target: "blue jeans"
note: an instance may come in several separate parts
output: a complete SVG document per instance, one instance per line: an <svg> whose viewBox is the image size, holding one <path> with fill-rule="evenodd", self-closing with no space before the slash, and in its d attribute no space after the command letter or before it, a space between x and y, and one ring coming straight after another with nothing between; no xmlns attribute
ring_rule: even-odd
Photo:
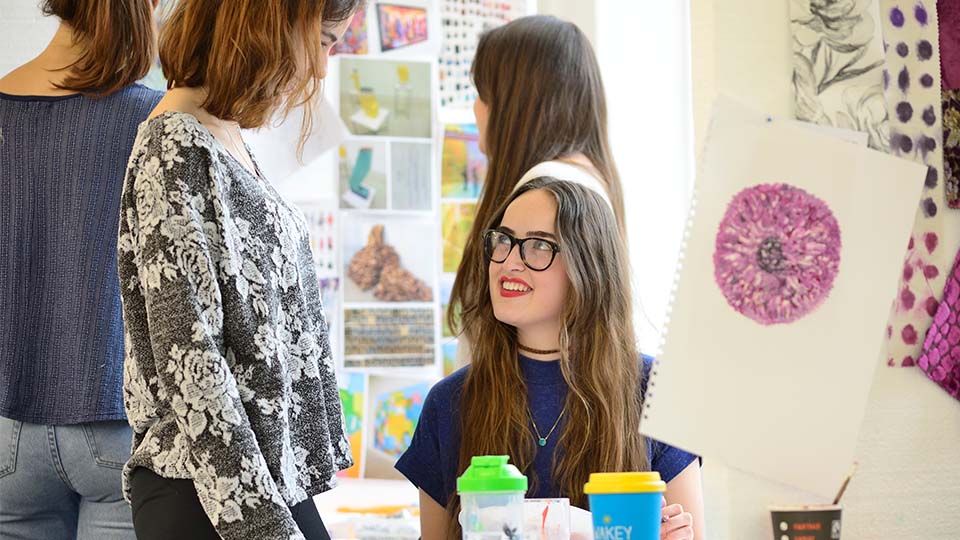
<svg viewBox="0 0 960 540"><path fill-rule="evenodd" d="M72 425L55 426L31 424L0 417L0 540L59 540L74 539L135 540L130 508L122 497L121 468L129 457L131 442L131 430L125 421L111 421Z"/></svg>

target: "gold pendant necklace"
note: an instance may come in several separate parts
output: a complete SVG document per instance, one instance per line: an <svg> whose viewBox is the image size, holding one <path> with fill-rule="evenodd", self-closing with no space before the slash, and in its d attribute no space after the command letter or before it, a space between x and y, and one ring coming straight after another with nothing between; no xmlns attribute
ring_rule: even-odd
<svg viewBox="0 0 960 540"><path fill-rule="evenodd" d="M531 420L536 434L538 439L538 445L543 448L547 443L548 438L549 438L557 427L561 418L565 412L565 405L564 408L559 415L554 423L552 427L545 437L541 435L531 412Z"/></svg>

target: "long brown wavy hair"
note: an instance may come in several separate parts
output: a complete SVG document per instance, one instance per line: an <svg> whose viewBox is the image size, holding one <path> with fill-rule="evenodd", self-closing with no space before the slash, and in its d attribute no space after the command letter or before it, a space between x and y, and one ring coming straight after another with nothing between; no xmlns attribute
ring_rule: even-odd
<svg viewBox="0 0 960 540"><path fill-rule="evenodd" d="M82 52L76 62L64 68L67 74L63 81L55 86L60 89L73 91L94 97L111 94L146 76L156 52L156 37L150 0L44 0L40 6L44 15L53 15L70 25L74 32L74 40L82 46Z"/></svg>
<svg viewBox="0 0 960 540"><path fill-rule="evenodd" d="M542 177L525 184L497 209L484 228L498 227L510 202L531 190L546 190L558 201L556 228L570 287L561 317L560 368L569 390L566 399L566 417L552 467L553 485L576 506L586 507L583 487L591 472L641 471L650 469L645 440L639 431L642 405L640 357L633 328L629 263L622 234L611 210L596 192L575 183ZM529 476L536 451L526 388L518 361L516 329L495 318L488 284L489 263L482 275L485 285L471 300L478 305L475 318L465 331L473 346L472 361L461 393L459 425L461 440L457 475L466 469L473 455L509 455L512 462ZM459 533L459 499L452 495L447 508L451 518L448 536L453 540ZM533 490L540 479L531 478Z"/></svg>
<svg viewBox="0 0 960 540"><path fill-rule="evenodd" d="M588 39L576 25L550 16L528 16L488 31L481 36L471 70L473 80L481 100L489 109L488 127L483 137L489 164L472 231L468 238L451 293L448 321L455 333L461 329L458 313L465 328L475 318L478 307L472 300L475 290L486 288L481 236L484 225L508 196L524 173L538 163L580 153L587 157L605 182L619 228L625 234L622 186L611 152L607 134L607 108L598 62Z"/></svg>
<svg viewBox="0 0 960 540"><path fill-rule="evenodd" d="M212 115L225 120L236 121L243 128L263 127L278 109L285 114L318 98L325 73L321 41L322 27L346 20L363 4L363 0L179 0L160 32L159 52L164 75L170 87L206 87L208 94L201 106ZM304 107L304 119L301 128L301 145L312 127L311 107Z"/></svg>

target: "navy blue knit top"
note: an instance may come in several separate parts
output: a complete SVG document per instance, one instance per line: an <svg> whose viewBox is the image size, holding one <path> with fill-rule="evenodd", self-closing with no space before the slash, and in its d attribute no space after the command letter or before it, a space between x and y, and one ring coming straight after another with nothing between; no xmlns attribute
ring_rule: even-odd
<svg viewBox="0 0 960 540"><path fill-rule="evenodd" d="M138 127L163 95L140 85L132 85L105 98L94 99L79 95L59 96L16 96L0 93L0 416L40 424L68 424L126 418L122 401L123 331L117 265L117 242L120 196L126 166Z"/></svg>
<svg viewBox="0 0 960 540"><path fill-rule="evenodd" d="M455 495L460 447L459 414L460 397L470 366L460 369L433 386L426 398L409 447L395 465L396 469L442 506L446 506L451 496ZM561 418L568 389L558 361L538 361L519 355L519 362L528 394L527 399L533 421L547 433L555 422L559 431L563 431L566 420ZM531 483L526 497L537 498L571 497L553 483L553 459L558 450L559 435L555 433L552 438L548 436L544 445L535 447L536 454L528 470L520 471L529 477L536 476L538 481L536 487ZM659 472L662 479L668 483L699 457L659 441L645 438L651 471ZM645 394L653 359L643 356L640 391Z"/></svg>

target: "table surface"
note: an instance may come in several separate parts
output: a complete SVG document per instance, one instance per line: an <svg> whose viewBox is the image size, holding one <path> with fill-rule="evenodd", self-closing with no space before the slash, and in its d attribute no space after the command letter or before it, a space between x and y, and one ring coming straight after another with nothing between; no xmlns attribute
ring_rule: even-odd
<svg viewBox="0 0 960 540"><path fill-rule="evenodd" d="M322 518L335 514L338 507L361 507L411 505L416 505L420 502L417 488L407 481L402 480L351 479L345 478L340 480L340 484L337 488L314 497L315 503Z"/></svg>

